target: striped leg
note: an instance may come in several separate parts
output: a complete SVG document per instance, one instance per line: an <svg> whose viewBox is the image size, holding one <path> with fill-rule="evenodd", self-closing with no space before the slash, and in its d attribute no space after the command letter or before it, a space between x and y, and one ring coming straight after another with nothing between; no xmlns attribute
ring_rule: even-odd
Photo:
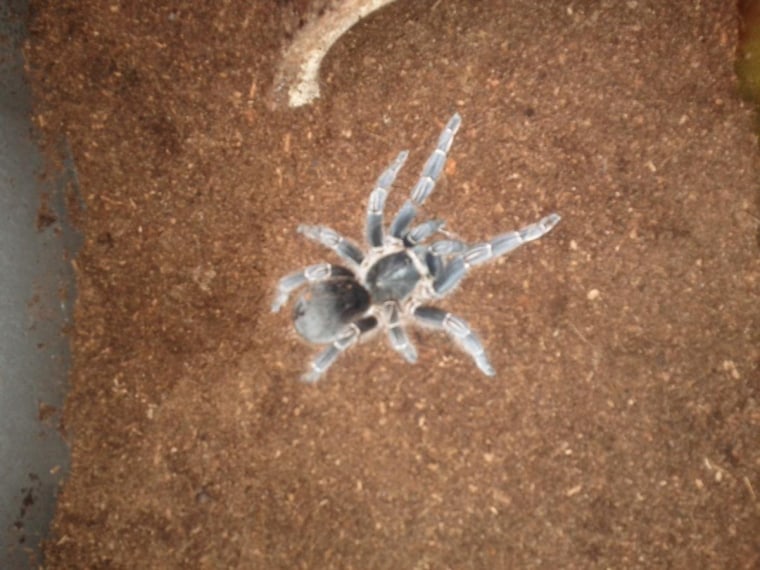
<svg viewBox="0 0 760 570"><path fill-rule="evenodd" d="M365 234L368 244L373 247L378 247L382 246L384 241L383 214L385 204L388 192L399 171L408 157L408 151L402 151L393 162L381 175L378 179L369 199L367 211Z"/></svg>
<svg viewBox="0 0 760 570"><path fill-rule="evenodd" d="M471 267L482 264L506 254L526 243L538 239L550 231L561 219L558 214L553 213L537 222L518 230L499 235L486 242L471 246L462 254L451 260L435 278L433 287L435 292L439 297L444 296L453 290L465 276Z"/></svg>
<svg viewBox="0 0 760 570"><path fill-rule="evenodd" d="M488 376L495 376L495 371L490 363L482 343L464 320L452 314L433 307L419 306L414 311L414 316L421 325L446 332L452 340L471 356L481 371Z"/></svg>
<svg viewBox="0 0 760 570"><path fill-rule="evenodd" d="M391 301L384 304L384 308L388 324L388 336L392 347L408 362L413 363L417 361L417 352L407 335L400 320L400 313L398 303Z"/></svg>
<svg viewBox="0 0 760 570"><path fill-rule="evenodd" d="M310 370L301 377L302 381L309 383L313 383L319 380L324 373L335 361L342 353L355 344L361 335L373 329L377 326L378 322L375 317L371 316L359 320L347 326L328 347L323 350L311 361Z"/></svg>
<svg viewBox="0 0 760 570"><path fill-rule="evenodd" d="M394 219L390 227L390 233L395 237L400 238L404 236L407 228L416 215L418 207L422 205L432 192L438 179L443 171L447 156L455 135L461 124L461 116L456 112L451 118L440 135L437 146L424 165L419 180L413 189L410 198L404 204Z"/></svg>
<svg viewBox="0 0 760 570"><path fill-rule="evenodd" d="M356 269L361 264L364 258L363 254L359 248L352 242L329 227L305 225L298 225L297 231L309 239L318 243L330 249Z"/></svg>
<svg viewBox="0 0 760 570"><path fill-rule="evenodd" d="M278 284L276 297L271 306L271 312L277 312L286 304L291 293L303 285L310 283L317 283L335 277L353 277L353 273L344 267L325 263L308 266L303 270L286 276L281 279Z"/></svg>
<svg viewBox="0 0 760 570"><path fill-rule="evenodd" d="M414 227L408 232L404 238L404 242L407 247L410 247L422 243L437 232L441 231L446 222L442 220L431 219Z"/></svg>

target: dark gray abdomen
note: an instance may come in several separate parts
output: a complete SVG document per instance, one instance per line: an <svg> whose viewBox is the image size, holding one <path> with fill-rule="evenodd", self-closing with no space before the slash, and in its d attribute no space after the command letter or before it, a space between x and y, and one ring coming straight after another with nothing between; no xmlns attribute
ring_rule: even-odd
<svg viewBox="0 0 760 570"><path fill-rule="evenodd" d="M328 343L335 339L336 335L348 324L367 311L370 304L370 298L366 289L353 279L341 279L332 279L312 285L298 300L295 306L293 316L295 328L302 337L311 342L318 343Z"/></svg>

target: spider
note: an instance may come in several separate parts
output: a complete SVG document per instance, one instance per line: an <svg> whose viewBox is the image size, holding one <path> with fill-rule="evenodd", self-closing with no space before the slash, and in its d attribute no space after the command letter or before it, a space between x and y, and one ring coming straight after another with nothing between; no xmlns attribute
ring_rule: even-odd
<svg viewBox="0 0 760 570"><path fill-rule="evenodd" d="M418 209L431 194L442 172L454 137L461 124L461 116L455 112L442 131L435 149L423 167L419 181L386 230L383 223L384 207L389 190L409 153L403 150L378 179L369 199L366 216L365 237L370 249L364 251L328 226L299 225L298 232L307 238L330 249L340 257L344 265L324 263L309 266L280 280L271 311L278 312L287 302L290 294L303 286L308 287L295 304L293 319L296 330L308 342L327 345L311 362L309 371L301 379L307 382L316 382L342 353L357 342L360 337L379 327L386 329L392 348L411 364L417 361L417 352L403 328L408 322L443 331L469 355L484 375L496 375L481 341L466 322L460 317L428 304L451 293L473 267L494 259L546 234L559 222L560 216L553 213L519 230L501 234L485 242L470 245L444 232L442 220L432 219L411 227ZM425 243L439 233L446 239Z"/></svg>

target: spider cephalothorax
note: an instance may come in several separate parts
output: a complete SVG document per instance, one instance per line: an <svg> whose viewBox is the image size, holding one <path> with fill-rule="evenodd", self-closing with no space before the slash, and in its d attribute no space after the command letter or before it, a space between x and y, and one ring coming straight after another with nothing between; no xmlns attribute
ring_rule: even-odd
<svg viewBox="0 0 760 570"><path fill-rule="evenodd" d="M346 266L324 263L310 266L280 280L272 310L276 312L286 303L291 293L302 286L307 287L296 303L293 316L296 329L301 336L310 342L329 345L311 361L311 369L302 379L312 382L317 380L341 353L357 341L361 335L380 326L386 329L392 347L410 362L416 362L417 354L404 329L405 324L412 323L444 331L472 357L481 371L490 376L495 374L481 342L465 321L452 314L427 304L449 294L465 276L470 268L505 254L525 243L539 238L551 230L561 219L555 212L519 230L499 235L485 242L471 244L445 237L427 244L429 239L441 232L444 223L440 220L429 220L409 229L418 209L431 193L442 172L450 146L462 120L455 112L440 135L437 146L423 167L420 178L406 201L387 229L383 225L383 211L389 189L409 153L404 150L381 175L371 193L367 210L365 235L370 250L363 252L359 247L328 227L300 225L298 231L310 239L331 249L342 259Z"/></svg>

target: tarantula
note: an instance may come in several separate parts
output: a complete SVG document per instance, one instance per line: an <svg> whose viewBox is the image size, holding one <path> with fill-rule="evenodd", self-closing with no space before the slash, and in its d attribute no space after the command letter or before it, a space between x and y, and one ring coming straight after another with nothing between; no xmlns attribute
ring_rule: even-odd
<svg viewBox="0 0 760 570"><path fill-rule="evenodd" d="M494 259L546 234L559 222L560 216L553 213L519 230L498 235L488 241L471 245L449 236L443 232L444 221L433 219L409 228L419 208L430 195L444 168L448 152L461 122L460 114L455 113L447 123L438 140L437 146L423 167L420 179L386 231L383 222L383 212L389 189L409 154L402 151L379 178L370 196L367 210L365 236L370 249L364 252L356 245L329 227L300 225L297 232L335 252L346 266L323 263L309 266L280 280L271 311L278 312L294 291L304 285L308 287L296 302L293 317L296 331L309 342L329 345L311 361L311 370L302 377L303 381L314 382L333 364L337 357L366 333L380 326L386 329L392 348L412 364L417 360L417 352L403 328L406 321L444 331L469 355L484 374L492 377L495 372L479 339L466 322L458 316L427 304L451 293L472 267ZM425 241L440 232L445 238L429 243Z"/></svg>

